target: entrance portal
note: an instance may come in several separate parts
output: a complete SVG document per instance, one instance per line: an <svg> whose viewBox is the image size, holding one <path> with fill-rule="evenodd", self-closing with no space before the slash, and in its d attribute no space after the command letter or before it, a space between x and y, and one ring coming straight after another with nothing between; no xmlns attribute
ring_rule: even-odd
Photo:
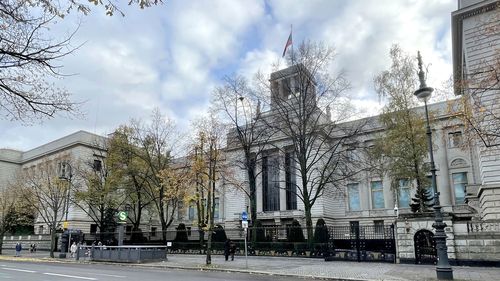
<svg viewBox="0 0 500 281"><path fill-rule="evenodd" d="M436 264L437 260L436 244L435 242L434 235L431 231L427 230L421 230L416 233L414 237L415 253L415 264Z"/></svg>

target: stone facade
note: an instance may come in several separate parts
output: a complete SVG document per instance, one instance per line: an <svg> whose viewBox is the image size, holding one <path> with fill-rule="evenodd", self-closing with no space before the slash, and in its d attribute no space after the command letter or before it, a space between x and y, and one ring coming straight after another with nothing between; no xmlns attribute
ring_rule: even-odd
<svg viewBox="0 0 500 281"><path fill-rule="evenodd" d="M485 220L500 220L500 206L495 205L500 187L500 139L499 134L500 98L500 92L498 80L498 71L500 71L500 34L498 24L500 17L500 1L496 0L481 1L477 0L459 0L459 10L452 13L453 54L454 74L454 80L465 87L456 87L456 93L465 96L470 102L473 113L474 127L481 129L480 138L475 146L475 152L478 156L480 182L475 196L479 199L479 203L482 208L481 218ZM491 76L495 74L496 70L496 78Z"/></svg>
<svg viewBox="0 0 500 281"><path fill-rule="evenodd" d="M23 170L34 169L40 168L40 164L48 164L55 168L59 163L68 163L75 168L79 165L92 159L101 160L102 155L98 152L104 139L103 137L83 131L79 131L64 137L38 147L24 152L7 149L0 149L0 188L4 188L13 183L17 176L21 174ZM68 222L68 228L79 229L85 232L89 232L91 223L85 212L70 203L67 214ZM49 228L40 220L35 221L35 234L47 234ZM79 178L73 176L71 184L78 184Z"/></svg>

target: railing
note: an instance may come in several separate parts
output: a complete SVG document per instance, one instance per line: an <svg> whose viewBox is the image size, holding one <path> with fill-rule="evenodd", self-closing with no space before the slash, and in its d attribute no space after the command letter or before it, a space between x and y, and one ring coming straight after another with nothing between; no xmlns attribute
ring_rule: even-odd
<svg viewBox="0 0 500 281"><path fill-rule="evenodd" d="M76 253L76 259L80 261L80 258L88 259L94 261L109 261L114 262L137 263L160 260L165 260L167 257L167 246L137 246L79 246Z"/></svg>
<svg viewBox="0 0 500 281"><path fill-rule="evenodd" d="M467 229L468 233L500 233L500 221L480 221L476 222L467 222Z"/></svg>

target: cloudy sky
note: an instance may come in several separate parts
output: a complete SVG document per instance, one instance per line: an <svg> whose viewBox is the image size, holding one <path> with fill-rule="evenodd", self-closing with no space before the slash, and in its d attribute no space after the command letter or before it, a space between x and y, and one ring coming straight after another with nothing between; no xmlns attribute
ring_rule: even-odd
<svg viewBox="0 0 500 281"><path fill-rule="evenodd" d="M337 52L335 66L345 70L352 86L349 94L358 108L373 116L382 107L373 89L373 77L389 66L388 52L392 44L398 43L406 52L413 54L420 50L429 69L428 85L438 87L452 75L450 13L458 7L455 0L357 0L259 1L255 0L197 1L169 0L163 5L143 10L133 7L124 9L126 16L105 16L102 10L96 9L88 16L71 16L58 23L53 29L53 34L64 36L80 25L73 45L84 43L82 47L62 61L65 73L74 74L56 82L72 91L74 101L83 101L84 117L72 120L60 117L27 127L11 121L0 120L1 135L0 148L27 150L79 130L85 130L99 134L106 134L133 118L147 119L155 106L174 119L181 128L188 128L190 120L206 110L212 90L225 75L240 74L250 77L258 70L268 72L271 64L279 60L292 25L294 43L304 40L322 41L334 46Z"/></svg>

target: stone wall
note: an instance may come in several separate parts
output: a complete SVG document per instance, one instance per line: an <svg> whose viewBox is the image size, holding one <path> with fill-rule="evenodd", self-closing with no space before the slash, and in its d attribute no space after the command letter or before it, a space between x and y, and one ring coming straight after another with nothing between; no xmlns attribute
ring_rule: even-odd
<svg viewBox="0 0 500 281"><path fill-rule="evenodd" d="M3 241L2 250L14 250L16 243L20 242L22 244L23 250L29 251L29 245L35 243L37 246L37 250L49 250L51 241L50 240L50 235L29 235L25 236L4 236Z"/></svg>

